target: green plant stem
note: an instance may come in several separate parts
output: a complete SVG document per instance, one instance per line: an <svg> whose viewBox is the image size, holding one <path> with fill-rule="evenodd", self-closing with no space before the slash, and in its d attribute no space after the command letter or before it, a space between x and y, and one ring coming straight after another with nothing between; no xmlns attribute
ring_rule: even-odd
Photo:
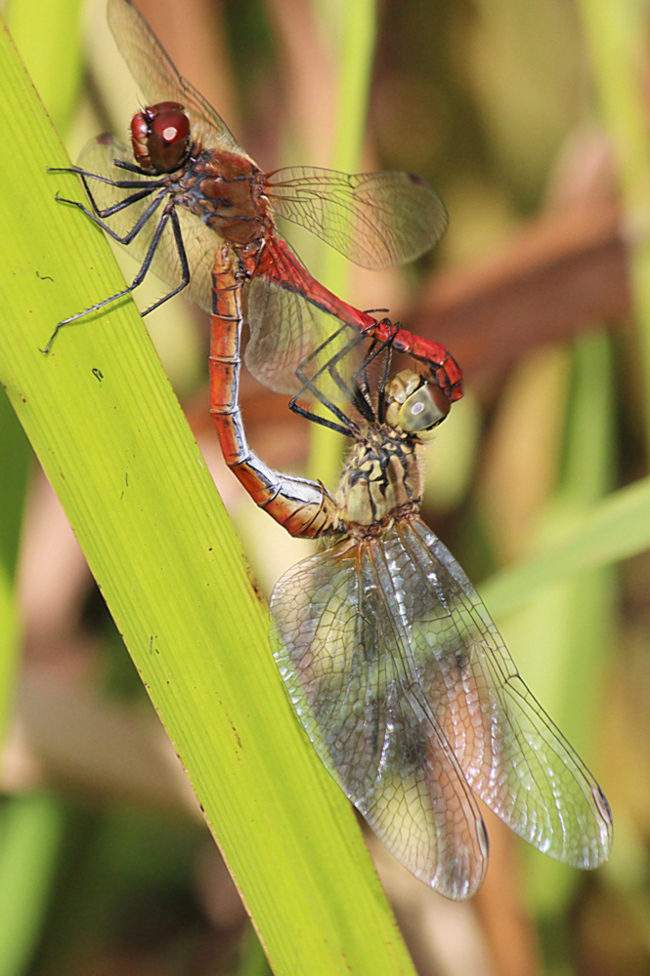
<svg viewBox="0 0 650 976"><path fill-rule="evenodd" d="M4 392L0 390L0 743L4 740L13 700L18 657L20 652L20 624L16 600L15 575L24 505L32 456L28 441Z"/></svg>
<svg viewBox="0 0 650 976"><path fill-rule="evenodd" d="M581 0L580 5L585 34L591 55L591 64L602 114L611 138L625 213L629 247L631 280L635 299L645 381L646 437L650 443L650 235L648 231L648 215L650 204L650 139L648 135L647 108L642 74L647 62L647 6L634 0Z"/></svg>
<svg viewBox="0 0 650 976"><path fill-rule="evenodd" d="M41 919L47 899L56 862L62 828L62 814L57 800L49 794L36 794L31 796L8 798L0 808L0 972L5 976L21 976L25 973L39 934Z"/></svg>
<svg viewBox="0 0 650 976"><path fill-rule="evenodd" d="M517 653L517 661L526 680L582 758L592 766L594 745L601 722L600 709L606 669L611 658L616 582L612 566L589 566L567 578L551 579L538 587L531 600L505 622L508 632L513 632L523 653ZM556 447L564 453L561 481L538 521L534 548L544 548L547 538L558 538L600 500L614 480L613 401L614 389L610 347L605 332L582 336L575 344L572 373L566 379L570 389L565 427ZM536 915L557 916L566 913L568 903L581 879L578 872L531 852L527 859L529 888ZM594 770L600 776L603 764L597 761Z"/></svg>
<svg viewBox="0 0 650 976"><path fill-rule="evenodd" d="M526 561L497 573L480 586L481 594L493 615L498 616L518 608L533 596L537 590L551 583L566 580L579 571L609 565L647 550L650 546L650 478L645 478L608 496L591 507L583 516L572 519L570 524L559 531L555 540L549 542L544 551Z"/></svg>
<svg viewBox="0 0 650 976"><path fill-rule="evenodd" d="M337 83L336 110L331 167L340 171L354 173L359 170L366 129L366 119L376 34L376 0L352 0L340 7L340 66ZM328 487L335 488L340 473L342 437L314 423L311 434L308 477L321 479ZM350 270L349 262L340 254L329 247L324 247L319 265L319 276L327 288L346 299Z"/></svg>

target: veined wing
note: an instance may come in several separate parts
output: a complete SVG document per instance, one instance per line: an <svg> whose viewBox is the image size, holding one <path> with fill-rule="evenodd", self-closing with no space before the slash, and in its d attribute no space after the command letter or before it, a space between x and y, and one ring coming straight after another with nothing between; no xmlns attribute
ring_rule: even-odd
<svg viewBox="0 0 650 976"><path fill-rule="evenodd" d="M118 47L132 74L151 105L164 101L175 101L182 104L190 119L193 137L201 140L204 146L238 153L249 158L239 146L223 120L196 88L179 73L144 18L131 0L108 0L107 9L108 22Z"/></svg>
<svg viewBox="0 0 650 976"><path fill-rule="evenodd" d="M295 167L276 171L267 175L268 193L277 212L290 221L307 228L358 265L376 270L414 260L435 245L442 236L447 226L447 214L443 203L430 187L420 178L404 172L383 172L353 175L317 168Z"/></svg>
<svg viewBox="0 0 650 976"><path fill-rule="evenodd" d="M313 356L339 324L333 317L311 306L296 292L284 289L262 278L253 278L246 289L247 299L247 315L250 331L250 337L244 356L245 363L251 374L263 384L277 392L293 395L300 391L302 385L297 376L297 368L306 360Z"/></svg>
<svg viewBox="0 0 650 976"><path fill-rule="evenodd" d="M211 273L214 262L215 250L220 241L219 237L197 217L183 207L176 207L191 274L190 285L181 293L206 310L211 311ZM116 159L132 163L132 154L126 146L106 134L85 145L78 161L78 167L111 181L127 180L141 183L144 189L152 179L131 173L114 165ZM182 278L180 261L172 229L168 222L157 247L150 270L171 288L179 284ZM150 195L106 218L105 222L120 236L124 236L132 229L156 195L155 189ZM136 191L113 186L101 180L84 177L85 182L100 209L111 207ZM131 243L125 246L128 253L138 261L142 261L147 253L165 205L164 200Z"/></svg>
<svg viewBox="0 0 650 976"><path fill-rule="evenodd" d="M275 235L273 243L265 249L265 274L253 276L247 288L247 313L250 335L244 358L249 371L263 384L279 392L293 394L299 392L303 385L297 376L297 368L302 365L310 378L323 368L339 349L361 333L360 329L374 320L332 296L304 270L283 241ZM349 378L358 361L357 350L352 350L340 364L339 372L345 378ZM340 310L339 316L325 309L323 302L330 298ZM336 391L324 379L322 391L336 400ZM340 346L333 334L340 331ZM341 330L343 322L348 328Z"/></svg>
<svg viewBox="0 0 650 976"><path fill-rule="evenodd" d="M417 683L425 705L452 748L471 788L500 818L526 841L555 859L582 868L595 868L608 857L612 839L612 820L607 801L595 779L523 682L488 612L458 563L428 527L417 521L397 523L386 536L387 600L398 601L404 628L408 628ZM397 591L396 579L400 581L401 599Z"/></svg>
<svg viewBox="0 0 650 976"><path fill-rule="evenodd" d="M298 563L278 582L270 602L278 637L276 661L302 723L322 761L386 846L414 875L448 897L458 899L469 897L479 888L487 865L487 836L479 810L446 737L430 711L424 707L411 663L412 651L398 605L392 605L386 596L381 540L368 540L359 544L348 540Z"/></svg>
<svg viewBox="0 0 650 976"><path fill-rule="evenodd" d="M387 845L414 874L452 898L468 897L479 886L485 866L487 848L471 789L525 840L554 858L582 868L594 868L608 856L612 835L611 814L598 784L523 683L482 602L454 559L423 522L397 522L378 539L343 543L296 565L277 584L271 604L281 645L275 656L295 706L322 760Z"/></svg>

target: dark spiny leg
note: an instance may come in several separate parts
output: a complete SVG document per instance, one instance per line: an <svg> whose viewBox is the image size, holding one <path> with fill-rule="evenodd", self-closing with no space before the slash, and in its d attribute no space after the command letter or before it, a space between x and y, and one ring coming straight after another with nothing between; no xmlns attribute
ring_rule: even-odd
<svg viewBox="0 0 650 976"><path fill-rule="evenodd" d="M103 213L99 210L93 212L78 201L57 197L57 201L67 203L78 208L113 239L120 244L128 246L140 232L153 215L163 201L167 193L166 187L154 198L130 231L126 235L120 236L101 218L122 210L148 195L149 191L140 195L136 194L127 199L129 203L122 203L108 209L109 213ZM91 195L89 194L94 208L95 203Z"/></svg>
<svg viewBox="0 0 650 976"><path fill-rule="evenodd" d="M105 306L131 293L142 281L148 271L164 230L170 218L170 212L164 212L159 222L142 265L131 284L124 289L81 312L58 323L44 348L40 350L44 355L48 354L57 335L61 328L80 318ZM175 289L146 311L148 312L176 294L181 288L186 286L186 282Z"/></svg>
<svg viewBox="0 0 650 976"><path fill-rule="evenodd" d="M191 279L191 275L179 220L175 207L169 211L174 238L181 267L181 281L178 286L148 308L142 314L143 317L151 312L181 292L189 285Z"/></svg>

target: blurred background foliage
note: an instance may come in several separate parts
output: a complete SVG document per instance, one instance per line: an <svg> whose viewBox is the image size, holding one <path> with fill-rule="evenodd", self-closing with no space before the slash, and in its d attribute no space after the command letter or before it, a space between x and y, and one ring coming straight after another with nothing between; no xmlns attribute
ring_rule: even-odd
<svg viewBox="0 0 650 976"><path fill-rule="evenodd" d="M564 868L529 850L490 816L491 862L485 886L470 905L449 904L409 877L370 838L369 842L418 970L423 974L650 974L650 751L649 556L643 551L617 566L606 549L579 573L546 582L520 594L518 608L499 614L499 571L563 544L604 496L647 475L648 403L648 107L647 10L632 0L386 0L375 8L352 0L143 0L138 4L178 66L210 100L263 170L299 163L360 169L395 168L418 172L436 188L450 210L450 229L438 250L412 267L380 275L343 267L306 236L289 233L308 266L360 307L388 308L411 329L445 342L465 369L467 394L443 427L429 457L425 515L484 593L526 681L595 772L613 807L616 835L611 861L592 876ZM0 404L2 703L6 737L0 773L0 972L5 976L263 974L267 966L232 884L183 782L182 776L55 499L31 460L24 437L4 399ZM85 140L107 128L123 137L136 104L133 83L109 36L102 0L8 0L4 11L13 37L74 159ZM258 513L222 464L207 412L207 322L195 309L176 299L146 321L265 589L306 550ZM287 414L284 401L246 378L242 391L249 440L266 462L286 472L310 469L329 481L334 464L318 440L309 460L306 425ZM342 71L342 50L354 30L374 63L365 129L363 76ZM650 512L627 525L644 550ZM137 298L142 308L161 290L151 281Z"/></svg>

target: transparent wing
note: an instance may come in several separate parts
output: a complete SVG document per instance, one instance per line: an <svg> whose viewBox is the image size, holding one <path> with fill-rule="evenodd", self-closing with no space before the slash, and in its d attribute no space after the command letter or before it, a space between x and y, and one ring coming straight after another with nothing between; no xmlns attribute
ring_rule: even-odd
<svg viewBox="0 0 650 976"><path fill-rule="evenodd" d="M398 607L385 600L381 588L385 581L377 573L374 551L382 547L376 539L358 546L350 540L302 561L283 576L274 590L271 605L279 640L275 658L298 714L322 761L395 857L417 877L451 899L470 897L481 884L487 864L487 838L479 810L446 738L424 708L411 671L408 632Z"/></svg>
<svg viewBox="0 0 650 976"><path fill-rule="evenodd" d="M471 789L520 836L554 858L584 868L594 868L608 856L612 834L611 814L598 784L522 682L482 602L454 559L423 522L397 522L378 539L343 543L298 564L279 581L271 602L279 639L278 664L302 722L323 761L389 848L413 873L450 897L467 897L480 884L488 848Z"/></svg>
<svg viewBox="0 0 650 976"><path fill-rule="evenodd" d="M131 0L108 0L107 9L108 22L119 49L131 72L150 104L171 100L182 104L190 119L193 137L200 139L203 145L227 151L234 151L248 157L241 149L223 120L200 93L177 70L146 21Z"/></svg>
<svg viewBox="0 0 650 976"><path fill-rule="evenodd" d="M253 278L247 288L247 302L250 337L244 357L248 369L260 382L275 391L292 395L301 392L305 382L298 376L298 368L303 367L308 378L321 373L320 388L323 394L334 400L340 399L340 394L326 379L326 365L339 349L347 345L353 333L360 335L352 326L342 326L338 319L310 304L299 293L284 289L262 278ZM339 365L339 372L343 378L349 378L359 358L359 349L356 343Z"/></svg>
<svg viewBox="0 0 650 976"><path fill-rule="evenodd" d="M379 269L413 260L431 248L442 237L447 225L447 214L443 203L430 187L419 178L403 172L384 172L352 175L323 169L295 167L277 171L267 176L268 193L277 212L290 221L307 228L355 263L366 268Z"/></svg>
<svg viewBox="0 0 650 976"><path fill-rule="evenodd" d="M612 821L607 802L595 779L523 682L485 606L455 559L427 526L418 520L396 524L389 534L386 555L391 574L386 579L393 600L397 599L395 580L399 580L402 591L402 610L409 624L417 681L436 722L449 742L472 790L509 826L525 840L553 858L581 868L594 868L607 858L612 841Z"/></svg>
<svg viewBox="0 0 650 976"><path fill-rule="evenodd" d="M190 284L183 294L207 311L211 311L211 275L216 247L221 239L191 212L181 207L176 207L191 274ZM142 183L144 188L151 179L124 170L115 165L116 159L132 163L132 154L126 146L109 136L101 136L83 149L78 162L79 167L106 179L115 181L128 180ZM153 273L172 288L181 282L181 265L172 229L169 223L164 231L154 256L151 267ZM151 195L106 218L106 223L123 238L144 213L155 195L155 190ZM98 207L103 210L118 203L134 191L113 186L100 180L86 177L85 181ZM147 253L162 214L164 201L131 243L124 246L130 255L141 262Z"/></svg>
<svg viewBox="0 0 650 976"><path fill-rule="evenodd" d="M311 288L312 280L307 274L302 284L297 278L299 265L293 262L286 272L282 265L282 252L278 252L273 278L253 277L247 288L247 313L250 335L244 358L249 371L263 384L279 392L291 394L299 393L304 384L297 376L298 367L303 366L308 378L324 370L328 361L349 344L353 346L339 364L340 375L347 380L355 368L359 359L360 350L353 338L362 335L355 326L336 317L305 297ZM322 392L331 398L338 399L337 391L323 378ZM292 287L282 287L281 282L290 278Z"/></svg>

